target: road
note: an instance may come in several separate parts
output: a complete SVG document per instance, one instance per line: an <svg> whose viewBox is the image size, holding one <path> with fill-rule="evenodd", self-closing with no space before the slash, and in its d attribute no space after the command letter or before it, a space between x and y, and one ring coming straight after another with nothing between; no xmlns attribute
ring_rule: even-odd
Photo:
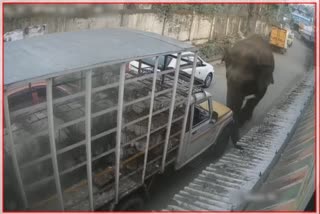
<svg viewBox="0 0 320 214"><path fill-rule="evenodd" d="M314 56L311 51L301 40L296 39L292 47L288 49L287 53L283 55L279 53L274 53L275 59L274 84L269 87L266 94L255 109L252 119L241 129L241 135L245 134L252 127L262 121L263 118L269 110L283 98L289 90L295 86L295 85L307 70L307 63L310 62L309 58ZM153 182L150 192L150 200L146 203L145 210L160 210L166 207L167 204L176 192L180 190L193 180L193 178L205 168L210 163L215 161L210 152L212 151L207 151L189 164L177 172L170 168L165 174L157 176ZM215 64L216 83L207 89L213 96L215 100L222 103L226 104L226 86L225 69L224 64Z"/></svg>

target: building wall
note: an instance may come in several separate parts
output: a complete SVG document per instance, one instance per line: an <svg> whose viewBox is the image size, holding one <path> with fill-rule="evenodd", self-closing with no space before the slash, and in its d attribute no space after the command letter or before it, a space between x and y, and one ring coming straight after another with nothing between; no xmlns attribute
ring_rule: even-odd
<svg viewBox="0 0 320 214"><path fill-rule="evenodd" d="M80 17L76 14L72 16L35 15L30 15L27 17L22 17L12 18L5 17L4 24L4 31L7 32L19 29L23 29L31 25L35 25L46 24L48 33L75 31L89 29L97 29L115 27L123 27L153 32L174 38L183 41L190 41L196 44L204 43L213 38L221 38L235 34L240 30L243 32L246 28L246 21L245 17L237 16L214 15L207 17L196 14L188 13L181 13L173 14L170 18L166 18L154 13L149 10L133 12L129 10L116 10L118 11L107 12L97 15L90 15L87 17ZM257 20L250 23L252 30L257 33L261 33L267 35L269 32L269 27L267 23Z"/></svg>

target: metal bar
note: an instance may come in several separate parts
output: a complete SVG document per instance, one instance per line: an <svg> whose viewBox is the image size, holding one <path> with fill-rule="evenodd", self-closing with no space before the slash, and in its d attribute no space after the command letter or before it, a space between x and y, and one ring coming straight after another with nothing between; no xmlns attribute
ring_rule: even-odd
<svg viewBox="0 0 320 214"><path fill-rule="evenodd" d="M35 112L33 111L39 110L39 111L46 107L46 103L44 102L41 103L27 107L17 110L13 112L11 112L11 116L14 117L19 116L21 114L28 113L30 111Z"/></svg>
<svg viewBox="0 0 320 214"><path fill-rule="evenodd" d="M165 142L165 140L161 141L158 143L151 146L153 147L149 147L149 150L151 150L159 146ZM172 138L178 135L179 134L181 133L179 132L177 133L176 133L170 136L170 138ZM170 149L167 151L172 151Z"/></svg>
<svg viewBox="0 0 320 214"><path fill-rule="evenodd" d="M41 131L36 134L31 136L32 137L26 138L25 139L23 142L16 143L16 145L20 145L26 143L30 143L35 140L35 138L42 136L46 134L48 134L48 130L45 130ZM41 140L40 143L42 142ZM17 131L16 129L15 131Z"/></svg>
<svg viewBox="0 0 320 214"><path fill-rule="evenodd" d="M9 107L8 102L8 97L6 91L4 94L4 109L5 117L6 127L8 134L8 140L10 147L11 155L13 163L14 170L17 178L20 192L22 197L23 203L25 208L28 208L28 203L22 180L22 179L19 167L14 144L12 130L11 124Z"/></svg>
<svg viewBox="0 0 320 214"><path fill-rule="evenodd" d="M80 78L72 78L72 80L68 80L62 81L60 79L60 83L58 79L58 82L56 78L57 78L59 77L55 77L53 80L53 87L58 87L58 86L70 84L70 83L74 85L75 82L78 82L82 80L82 75L83 71L82 73L81 71ZM80 87L81 89L81 84ZM55 83L56 82L58 83Z"/></svg>
<svg viewBox="0 0 320 214"><path fill-rule="evenodd" d="M168 74L170 73L174 73L175 71L175 69L167 69L169 70L160 71L162 72L157 72L157 75L160 75L158 76Z"/></svg>
<svg viewBox="0 0 320 214"><path fill-rule="evenodd" d="M79 147L86 144L84 143L87 141L83 140L82 141L75 143L69 146L63 148L57 151L58 156L59 155L62 154L71 150Z"/></svg>
<svg viewBox="0 0 320 214"><path fill-rule="evenodd" d="M11 113L12 116L16 116L20 114L26 113L32 110L34 113L34 111L39 109L44 108L46 107L46 103L44 102L37 104L21 109L15 111ZM53 104L61 103L61 102L70 100L71 99L77 98L85 95L85 93L83 90L82 92L78 92L74 94L65 96L55 99L53 99ZM101 86L103 87L102 91L105 88L108 88L108 86ZM113 83L112 85L116 86L117 86L117 83Z"/></svg>
<svg viewBox="0 0 320 214"><path fill-rule="evenodd" d="M142 63L140 58L138 66L138 72L140 75L141 71L141 65Z"/></svg>
<svg viewBox="0 0 320 214"><path fill-rule="evenodd" d="M184 118L181 135L179 148L177 161L178 160L180 159L183 153L183 147L185 135L186 127L189 118L188 117L191 101L192 92L193 88L195 72L198 52L195 52L194 55L194 59L192 71L189 88L188 95L187 105L186 106ZM190 121L190 127L189 131L191 132L192 123ZM193 118L193 111L192 114L191 118Z"/></svg>
<svg viewBox="0 0 320 214"><path fill-rule="evenodd" d="M51 158L51 154L46 154L48 155L45 155L41 157L34 160L28 162L21 165L21 169L24 169L28 167L32 167L31 166L43 161L47 160Z"/></svg>
<svg viewBox="0 0 320 214"><path fill-rule="evenodd" d="M107 109L93 113L92 116L92 118L94 118L107 113L117 110L117 106L113 107L111 107Z"/></svg>
<svg viewBox="0 0 320 214"><path fill-rule="evenodd" d="M85 117L82 117L78 118L78 119L67 122L56 127L56 131L60 130L69 126L74 125L83 121L85 121L86 118Z"/></svg>
<svg viewBox="0 0 320 214"><path fill-rule="evenodd" d="M48 181L56 179L55 178L54 174L53 176L50 176L45 178L32 183L26 186L26 190L29 191L33 189L37 186L48 182Z"/></svg>
<svg viewBox="0 0 320 214"><path fill-rule="evenodd" d="M92 93L96 93L107 89L113 88L118 86L120 84L117 82L115 83L109 84L101 86L94 88L92 88Z"/></svg>
<svg viewBox="0 0 320 214"><path fill-rule="evenodd" d="M85 95L85 92L83 91L81 92L80 92L70 95L55 99L54 101L53 99L53 104L57 104L65 101L69 101L69 100L77 98Z"/></svg>
<svg viewBox="0 0 320 214"><path fill-rule="evenodd" d="M150 78L154 77L153 76L153 74L143 74L145 75L141 75L137 77L132 78L125 80L125 84L126 84L139 81Z"/></svg>
<svg viewBox="0 0 320 214"><path fill-rule="evenodd" d="M43 161L47 160L51 158L51 154L46 154L48 155L45 155L41 157L36 159L23 164L22 166L21 164L21 168L23 169L28 167L32 167L31 166ZM59 150L57 150L57 154L59 155L71 150L85 144L85 140L84 140L82 141L81 141L77 143L75 143L69 146L63 148Z"/></svg>
<svg viewBox="0 0 320 214"><path fill-rule="evenodd" d="M130 105L132 105L139 102L149 99L151 96L149 95L147 96L145 96L141 98L139 98L135 100L128 102L124 103L124 107L126 107Z"/></svg>
<svg viewBox="0 0 320 214"><path fill-rule="evenodd" d="M148 118L149 116L150 115L145 115L147 116L144 116L129 122L122 126L124 127L121 128L125 128L129 126L144 120Z"/></svg>
<svg viewBox="0 0 320 214"><path fill-rule="evenodd" d="M122 181L126 181L124 180L130 177L135 174L137 174L141 169L142 171L142 167L140 167L131 172L127 174L121 178Z"/></svg>
<svg viewBox="0 0 320 214"><path fill-rule="evenodd" d="M121 145L121 147L124 147L133 143L142 139L148 135L146 134L143 135L138 137L131 140L132 141L126 142L127 143ZM164 125L163 125L151 131L150 134L152 134L166 127L168 125L166 124ZM177 122L179 120L183 119L184 116L180 116L182 117L177 118L172 121L172 123Z"/></svg>
<svg viewBox="0 0 320 214"><path fill-rule="evenodd" d="M50 176L48 177L47 177L43 179L30 184L26 186L26 190L30 190L36 186L40 185L49 181L55 178L53 177L55 176ZM78 164L67 169L66 169L59 173L60 175L64 175L73 171L87 164L87 161L85 161L83 162ZM107 155L106 153L105 155ZM97 159L99 159L98 157Z"/></svg>
<svg viewBox="0 0 320 214"><path fill-rule="evenodd" d="M94 210L93 199L93 194L92 173L92 163L91 158L92 160L91 145L91 98L92 92L91 94L92 86L92 72L91 70L87 72L86 71L85 80L86 84L85 85L86 89L85 108L85 114L86 142L86 148L87 168L87 178L88 184L89 202L90 210L92 211Z"/></svg>
<svg viewBox="0 0 320 214"><path fill-rule="evenodd" d="M64 175L73 171L81 167L86 165L87 161L85 161L81 163L67 169L66 169L60 173L60 175Z"/></svg>
<svg viewBox="0 0 320 214"><path fill-rule="evenodd" d="M123 125L122 128L124 128L134 124L148 118L150 116L148 115L141 117L128 123ZM101 133L97 135L92 138L97 139L98 139L98 138L106 135L111 133L115 131L116 130L112 129L110 130L102 133L105 133L103 134ZM170 107L166 107L168 108L164 108L157 111L153 112L152 116L154 116L163 112L170 109ZM178 103L177 104L176 106L183 104L186 101L182 101ZM134 139L136 140L143 138L141 137L143 136L136 138ZM155 129L158 130L159 130L159 128ZM97 137L99 136L98 135L103 135L101 136ZM147 135L143 135L144 137ZM131 140L130 142L132 142Z"/></svg>
<svg viewBox="0 0 320 214"><path fill-rule="evenodd" d="M156 83L157 75L157 71L159 59L159 55L158 57L157 55L154 68L153 79L151 97L151 99L149 113L148 128L147 133L147 137L145 149L144 162L142 174L142 183L144 183L147 162L149 145L151 128L152 122L152 117L153 109L155 94Z"/></svg>
<svg viewBox="0 0 320 214"><path fill-rule="evenodd" d="M52 79L48 79L47 82L46 93L47 99L47 103L48 123L48 127L50 144L52 161L54 174L55 182L57 190L57 193L62 211L64 211L64 203L63 198L60 181L58 165L57 156L56 145L55 138L54 121L53 110L52 91Z"/></svg>
<svg viewBox="0 0 320 214"><path fill-rule="evenodd" d="M117 127L116 144L116 158L115 165L116 163L115 180L115 202L118 203L119 197L119 186L120 166L120 157L122 128L123 105L124 89L125 73L125 69L126 65L127 64L123 63L120 68L119 86L118 101L117 123Z"/></svg>
<svg viewBox="0 0 320 214"><path fill-rule="evenodd" d="M158 92L155 93L155 96L157 96L167 93L167 92L171 92L172 90L172 88L167 88L169 89L162 90Z"/></svg>
<svg viewBox="0 0 320 214"><path fill-rule="evenodd" d="M91 137L92 142L93 141L105 136L117 131L117 129L115 128L108 130L100 133L96 135Z"/></svg>
<svg viewBox="0 0 320 214"><path fill-rule="evenodd" d="M162 162L161 172L163 173L165 168L166 157L167 155L167 151L169 140L171 128L172 118L173 114L176 95L177 86L179 74L181 57L181 53L179 53L178 56L176 64L176 68L174 82L172 96L170 108L168 120L168 123L166 135L166 139L164 147Z"/></svg>
<svg viewBox="0 0 320 214"><path fill-rule="evenodd" d="M109 150L94 157L93 156L93 161L95 161L99 159L112 153L115 152L115 149L110 149L112 150Z"/></svg>
<svg viewBox="0 0 320 214"><path fill-rule="evenodd" d="M163 108L158 110L153 113L153 116L161 113L170 109L170 107L165 107L167 108Z"/></svg>

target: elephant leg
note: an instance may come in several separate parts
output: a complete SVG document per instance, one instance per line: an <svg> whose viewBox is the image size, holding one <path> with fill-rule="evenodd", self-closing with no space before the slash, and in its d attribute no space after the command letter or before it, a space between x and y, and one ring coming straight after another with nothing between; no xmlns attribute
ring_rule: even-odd
<svg viewBox="0 0 320 214"><path fill-rule="evenodd" d="M235 146L239 138L239 116L241 108L243 102L244 96L241 91L235 84L229 83L228 82L227 93L227 105L233 112L233 126L231 136L232 141Z"/></svg>
<svg viewBox="0 0 320 214"><path fill-rule="evenodd" d="M242 104L244 99L244 95L242 92L240 87L233 86L232 83L228 83L227 90L227 106L231 109L232 109L234 116L237 120L239 114L241 110Z"/></svg>
<svg viewBox="0 0 320 214"><path fill-rule="evenodd" d="M239 121L240 125L244 124L244 123L252 118L253 112L255 108L260 101L264 96L266 92L267 88L264 88L263 90L257 93L256 93L254 98L248 100L245 105L241 110L239 115Z"/></svg>

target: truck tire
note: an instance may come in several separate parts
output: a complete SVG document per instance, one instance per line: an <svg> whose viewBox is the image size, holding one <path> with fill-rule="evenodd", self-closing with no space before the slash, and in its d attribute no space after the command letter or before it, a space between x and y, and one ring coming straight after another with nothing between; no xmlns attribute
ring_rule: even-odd
<svg viewBox="0 0 320 214"><path fill-rule="evenodd" d="M136 195L136 194L132 196L126 199L125 199L117 205L115 210L118 211L141 211L143 209L144 205L144 199L138 195Z"/></svg>
<svg viewBox="0 0 320 214"><path fill-rule="evenodd" d="M217 158L221 157L224 153L228 145L231 134L230 126L228 124L222 131L218 137L216 144L214 144L212 148L214 157Z"/></svg>

